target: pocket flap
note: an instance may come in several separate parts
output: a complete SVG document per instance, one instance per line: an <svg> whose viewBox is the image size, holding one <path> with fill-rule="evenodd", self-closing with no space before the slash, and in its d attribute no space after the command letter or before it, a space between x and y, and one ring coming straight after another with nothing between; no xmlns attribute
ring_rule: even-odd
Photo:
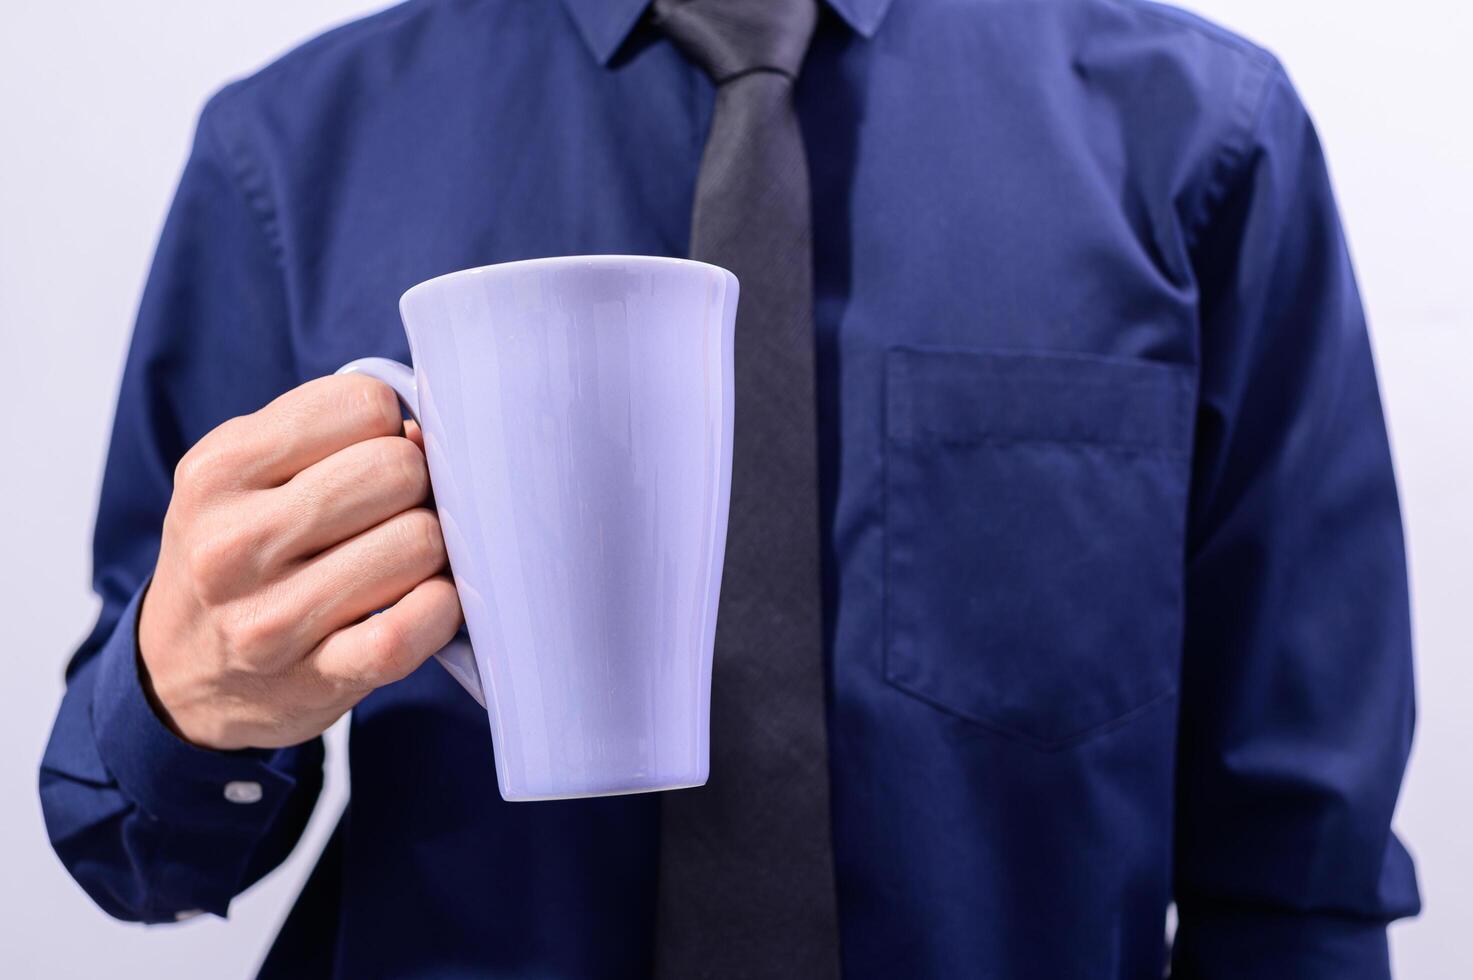
<svg viewBox="0 0 1473 980"><path fill-rule="evenodd" d="M1086 444L1121 450L1185 455L1190 451L1193 384L1190 369L1178 365L1077 354L1045 354L1005 351L981 352L899 348L888 352L886 431L889 438L904 443L1005 444L1038 442Z"/></svg>

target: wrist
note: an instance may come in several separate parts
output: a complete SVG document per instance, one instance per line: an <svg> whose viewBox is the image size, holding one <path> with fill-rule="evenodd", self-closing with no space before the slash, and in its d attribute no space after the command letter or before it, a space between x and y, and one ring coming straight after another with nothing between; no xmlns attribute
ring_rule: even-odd
<svg viewBox="0 0 1473 980"><path fill-rule="evenodd" d="M136 667L139 685L148 706L162 725L177 738L198 748L216 751L230 751L244 746L231 745L200 730L200 726L189 722L181 708L192 700L179 683L180 672L170 655L180 647L179 643L170 640L161 620L167 621L168 590L158 588L156 581L151 580L144 589L137 619L136 652Z"/></svg>

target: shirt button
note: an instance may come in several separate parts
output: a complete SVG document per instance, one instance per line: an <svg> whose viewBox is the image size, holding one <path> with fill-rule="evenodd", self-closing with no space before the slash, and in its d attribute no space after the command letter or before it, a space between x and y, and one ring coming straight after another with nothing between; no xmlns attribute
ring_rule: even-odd
<svg viewBox="0 0 1473 980"><path fill-rule="evenodd" d="M261 800L263 796L263 791L260 783L253 781L231 781L224 786L224 798L230 802L238 804L252 804Z"/></svg>

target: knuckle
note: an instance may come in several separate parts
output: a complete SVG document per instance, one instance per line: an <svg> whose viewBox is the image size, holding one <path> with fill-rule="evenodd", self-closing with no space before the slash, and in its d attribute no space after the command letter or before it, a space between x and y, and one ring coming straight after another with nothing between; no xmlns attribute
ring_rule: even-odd
<svg viewBox="0 0 1473 980"><path fill-rule="evenodd" d="M257 568L263 555L265 542L259 528L244 522L210 522L197 529L188 548L187 567L201 593L216 594L226 591L228 586L241 581Z"/></svg>
<svg viewBox="0 0 1473 980"><path fill-rule="evenodd" d="M236 603L224 614L223 625L227 649L231 651L233 660L240 665L255 666L267 663L282 645L289 631L289 621L280 608L272 604L258 601Z"/></svg>
<svg viewBox="0 0 1473 980"><path fill-rule="evenodd" d="M411 644L405 631L392 620L382 615L376 615L367 622L364 637L364 663L366 674L372 683L395 679L405 673L405 667L412 659Z"/></svg>
<svg viewBox="0 0 1473 980"><path fill-rule="evenodd" d="M209 432L181 457L174 469L175 489L191 493L200 493L238 470L242 463L241 447L247 443L251 424L249 415L228 419Z"/></svg>
<svg viewBox="0 0 1473 980"><path fill-rule="evenodd" d="M290 501L285 503L276 516L276 520L288 537L296 536L322 526L327 522L331 508L332 495L317 488L308 486L303 492Z"/></svg>
<svg viewBox="0 0 1473 980"><path fill-rule="evenodd" d="M342 377L347 394L346 400L353 419L367 431L385 434L394 434L399 432L402 426L402 416L397 396L389 386L378 380L361 375L346 375Z"/></svg>
<svg viewBox="0 0 1473 980"><path fill-rule="evenodd" d="M232 545L223 536L206 533L196 535L187 547L186 568L197 591L207 600L217 600L223 597L224 587L229 581L229 570L236 565Z"/></svg>
<svg viewBox="0 0 1473 980"><path fill-rule="evenodd" d="M298 492L283 500L273 501L276 508L268 513L267 518L279 529L284 537L278 544L285 545L294 537L331 524L338 499L345 489L346 479L334 479L325 481L311 480L297 480Z"/></svg>
<svg viewBox="0 0 1473 980"><path fill-rule="evenodd" d="M175 468L174 475L175 492L196 493L208 483L213 474L220 472L223 464L222 453L216 443L207 439L197 444L180 459Z"/></svg>
<svg viewBox="0 0 1473 980"><path fill-rule="evenodd" d="M402 523L407 545L412 553L436 561L443 560L445 555L444 544L439 521L434 512L427 508L416 508L405 513Z"/></svg>
<svg viewBox="0 0 1473 980"><path fill-rule="evenodd" d="M199 546L193 545L186 548L183 558L183 567L194 592L207 603L214 603L223 598L215 574L216 562Z"/></svg>
<svg viewBox="0 0 1473 980"><path fill-rule="evenodd" d="M361 463L373 485L375 496L386 500L415 503L423 500L428 491L428 476L424 456L410 440L396 436L373 439L366 457ZM362 474L354 474L353 478L360 478Z"/></svg>
<svg viewBox="0 0 1473 980"><path fill-rule="evenodd" d="M188 491L196 485L202 475L200 460L201 450L197 447L182 455L174 468L173 479L174 490L176 495Z"/></svg>
<svg viewBox="0 0 1473 980"><path fill-rule="evenodd" d="M392 474L399 490L416 500L422 499L428 492L429 480L425 456L410 439L396 437L386 441L381 462L383 471Z"/></svg>

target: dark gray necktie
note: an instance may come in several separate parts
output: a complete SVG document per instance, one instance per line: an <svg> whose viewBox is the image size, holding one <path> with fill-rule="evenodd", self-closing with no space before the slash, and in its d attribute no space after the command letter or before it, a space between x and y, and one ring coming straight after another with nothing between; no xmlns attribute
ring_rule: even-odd
<svg viewBox="0 0 1473 980"><path fill-rule="evenodd" d="M666 979L790 977L821 980L838 976L837 916L831 839L821 620L810 200L806 158L793 101L793 85L815 27L816 0L655 0L655 23L717 85L715 109L696 184L689 255L731 269L741 287L734 352L736 394L731 509L717 629L712 688L711 777L705 788L664 794L655 972Z"/></svg>

